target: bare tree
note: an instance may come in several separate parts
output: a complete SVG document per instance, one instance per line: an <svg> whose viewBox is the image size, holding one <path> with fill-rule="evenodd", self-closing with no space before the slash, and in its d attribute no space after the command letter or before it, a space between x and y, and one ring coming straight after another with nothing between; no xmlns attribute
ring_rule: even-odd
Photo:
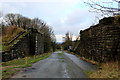
<svg viewBox="0 0 120 80"><path fill-rule="evenodd" d="M71 47L72 45L72 39L73 35L69 32L68 32L64 35L66 36L62 38L64 39L63 46L64 50L68 50L70 45Z"/></svg>
<svg viewBox="0 0 120 80"><path fill-rule="evenodd" d="M25 29L29 28L30 26L31 28L31 19L30 19L19 14L7 14L4 19L5 19L5 20L7 24L7 26L12 25L19 27L21 27Z"/></svg>
<svg viewBox="0 0 120 80"><path fill-rule="evenodd" d="M22 28L27 29L27 28L31 28L31 19L30 19L26 17L22 17L20 20L21 26Z"/></svg>
<svg viewBox="0 0 120 80"><path fill-rule="evenodd" d="M5 16L5 20L8 26L9 25L15 25L15 18L14 20L15 16L14 14L8 14Z"/></svg>
<svg viewBox="0 0 120 80"><path fill-rule="evenodd" d="M85 4L86 4L92 9L88 10L91 12L95 12L99 13L103 15L107 15L108 16L113 15L117 13L117 15L120 10L119 6L120 4L119 5L120 1L116 0L111 0L113 1L108 0L110 1L106 0L108 1L104 0L83 0ZM117 3L117 7L116 5Z"/></svg>
<svg viewBox="0 0 120 80"><path fill-rule="evenodd" d="M40 30L40 29L43 25L44 21L42 21L42 20L38 18L34 18L33 20L32 18L31 24L32 28L34 28Z"/></svg>
<svg viewBox="0 0 120 80"><path fill-rule="evenodd" d="M20 27L24 29L33 28L37 30L43 34L44 38L44 48L45 52L47 52L51 50L51 49L55 50L55 46L56 40L54 33L51 27L48 25L42 20L38 18L31 19L23 16L19 14L14 14L10 13L12 14L8 14L4 17L5 23L2 23L7 25L5 25L6 27L12 25L18 27ZM2 24L1 22L0 27Z"/></svg>

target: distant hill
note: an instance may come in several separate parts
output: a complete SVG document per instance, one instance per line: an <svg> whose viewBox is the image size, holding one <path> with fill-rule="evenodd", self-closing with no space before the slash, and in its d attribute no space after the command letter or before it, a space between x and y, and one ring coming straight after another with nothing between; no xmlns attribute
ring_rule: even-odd
<svg viewBox="0 0 120 80"><path fill-rule="evenodd" d="M62 42L55 42L59 44L64 43Z"/></svg>

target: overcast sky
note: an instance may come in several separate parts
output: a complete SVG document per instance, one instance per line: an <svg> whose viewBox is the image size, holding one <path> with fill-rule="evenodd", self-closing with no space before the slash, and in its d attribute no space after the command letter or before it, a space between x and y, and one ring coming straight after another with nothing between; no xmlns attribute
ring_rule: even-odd
<svg viewBox="0 0 120 80"><path fill-rule="evenodd" d="M3 0L1 4L0 2L0 12L1 10L3 14L12 13L18 13L23 15L24 16L28 17L32 19L36 17L37 17L43 20L49 25L53 28L55 34L57 39L57 42L62 42L62 38L65 34L66 32L70 32L75 36L72 38L76 39L74 38L79 35L80 30L83 30L89 27L89 26L94 24L97 23L97 19L94 17L98 14L94 13L90 13L88 10L90 9L81 1L83 0L18 0L20 1L14 0Z"/></svg>

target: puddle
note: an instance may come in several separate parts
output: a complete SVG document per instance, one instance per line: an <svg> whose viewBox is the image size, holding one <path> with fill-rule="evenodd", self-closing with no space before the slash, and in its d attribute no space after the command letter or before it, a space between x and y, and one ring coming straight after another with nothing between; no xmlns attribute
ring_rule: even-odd
<svg viewBox="0 0 120 80"><path fill-rule="evenodd" d="M37 68L30 68L34 70Z"/></svg>
<svg viewBox="0 0 120 80"><path fill-rule="evenodd" d="M24 77L28 77L25 75L21 76Z"/></svg>
<svg viewBox="0 0 120 80"><path fill-rule="evenodd" d="M67 71L66 66L66 64L63 64L64 68L64 76L63 74L64 78L70 78Z"/></svg>

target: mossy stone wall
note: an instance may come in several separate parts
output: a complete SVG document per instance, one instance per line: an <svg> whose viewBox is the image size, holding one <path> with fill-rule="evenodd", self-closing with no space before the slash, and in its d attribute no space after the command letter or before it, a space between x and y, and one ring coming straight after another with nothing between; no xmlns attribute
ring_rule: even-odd
<svg viewBox="0 0 120 80"><path fill-rule="evenodd" d="M43 45L44 45L43 38L44 40L43 36L44 38L43 34L39 33L37 30L33 29L29 29L29 32L26 31L25 35L23 33L21 36L23 37L18 40L20 41L17 41L17 43L14 43L12 47L11 46L10 50L3 51L2 54L2 60L3 62L8 61L15 59L22 58L26 56L35 55L40 54L44 52L44 48ZM22 35L24 35L24 36L22 36Z"/></svg>
<svg viewBox="0 0 120 80"><path fill-rule="evenodd" d="M76 53L83 57L87 58L91 60L94 60L99 62L104 61L109 61L118 59L118 55L120 52L120 27L119 23L117 24L118 23L114 23L115 18L113 17L108 17L110 18L105 18L99 21L99 24L95 25L96 26L91 26L91 27L83 31L80 31L80 42L76 50Z"/></svg>

